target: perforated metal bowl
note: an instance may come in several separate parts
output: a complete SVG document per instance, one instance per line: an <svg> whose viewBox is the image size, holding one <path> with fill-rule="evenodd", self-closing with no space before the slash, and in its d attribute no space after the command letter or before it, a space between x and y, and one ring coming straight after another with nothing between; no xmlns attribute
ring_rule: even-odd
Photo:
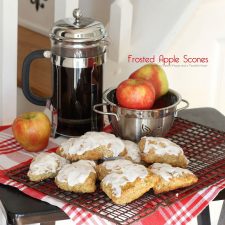
<svg viewBox="0 0 225 225"><path fill-rule="evenodd" d="M116 88L111 88L104 91L103 98L106 103L94 105L93 110L97 113L109 116L109 120L112 126L114 134L122 138L134 141L138 141L144 136L165 136L173 124L175 117L178 111L182 110L188 107L189 105L188 101L182 99L180 94L175 91L170 89L167 94L158 99L151 110L138 110L125 108L118 105L115 92ZM178 109L177 108L178 104L182 102L186 105ZM107 112L103 112L103 106L107 106Z"/></svg>

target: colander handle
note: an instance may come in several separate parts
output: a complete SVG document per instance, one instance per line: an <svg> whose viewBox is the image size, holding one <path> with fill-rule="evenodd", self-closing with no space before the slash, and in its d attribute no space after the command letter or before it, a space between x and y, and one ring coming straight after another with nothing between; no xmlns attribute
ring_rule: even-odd
<svg viewBox="0 0 225 225"><path fill-rule="evenodd" d="M181 102L184 102L185 104L186 105L176 110L176 112L178 112L185 109L189 107L189 102L187 100L181 99Z"/></svg>
<svg viewBox="0 0 225 225"><path fill-rule="evenodd" d="M109 104L107 103L103 103L99 104L95 104L93 107L93 111L100 114L105 115L115 116L118 122L119 118L118 115L116 113L108 112L101 111L96 109L97 108L103 106L109 106Z"/></svg>

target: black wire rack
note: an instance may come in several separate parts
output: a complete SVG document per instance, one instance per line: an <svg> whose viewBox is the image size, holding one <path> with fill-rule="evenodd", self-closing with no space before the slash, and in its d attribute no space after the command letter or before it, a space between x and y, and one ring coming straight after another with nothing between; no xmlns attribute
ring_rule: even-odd
<svg viewBox="0 0 225 225"><path fill-rule="evenodd" d="M29 165L9 171L7 174L10 178L48 195L53 197L59 199L86 210L119 225L127 225L146 217L153 213L158 207L163 207L168 206L196 192L225 178L225 132L220 131L195 123L180 118L176 118L173 126L167 136L167 138L173 141L183 148L185 154L190 161L188 168L198 176L199 181L195 184L189 187L175 190L167 193L156 195L151 191L148 192L138 199L126 205L119 205L113 204L111 200L100 190L99 185L96 192L89 194L81 194L69 192L61 190L57 187L52 179L48 179L38 183L29 181L27 174L29 167Z"/></svg>

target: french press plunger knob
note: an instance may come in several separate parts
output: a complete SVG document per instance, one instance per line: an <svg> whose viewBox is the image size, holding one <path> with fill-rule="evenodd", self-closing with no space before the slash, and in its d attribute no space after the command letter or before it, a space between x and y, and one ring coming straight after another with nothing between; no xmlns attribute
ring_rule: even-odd
<svg viewBox="0 0 225 225"><path fill-rule="evenodd" d="M73 15L75 19L75 23L77 23L77 25L80 21L80 17L82 17L82 14L79 8L76 8L75 10L74 8Z"/></svg>

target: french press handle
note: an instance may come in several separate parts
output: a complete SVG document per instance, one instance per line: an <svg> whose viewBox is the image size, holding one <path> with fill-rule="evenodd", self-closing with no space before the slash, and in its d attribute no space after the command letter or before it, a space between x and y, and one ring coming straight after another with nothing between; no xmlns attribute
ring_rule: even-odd
<svg viewBox="0 0 225 225"><path fill-rule="evenodd" d="M30 88L29 82L30 80L30 66L33 61L34 60L40 58L50 58L51 56L51 52L48 50L41 49L43 50L38 50L34 51L27 55L23 63L22 70L22 88L24 95L31 103L42 106L45 106L47 101L47 98L44 98L33 94Z"/></svg>

